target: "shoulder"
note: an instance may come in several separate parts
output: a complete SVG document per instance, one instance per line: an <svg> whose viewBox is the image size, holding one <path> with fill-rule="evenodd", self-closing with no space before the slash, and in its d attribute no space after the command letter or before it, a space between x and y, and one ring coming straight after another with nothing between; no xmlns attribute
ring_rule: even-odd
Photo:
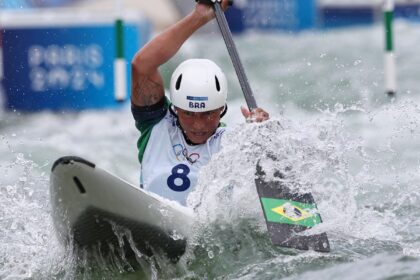
<svg viewBox="0 0 420 280"><path fill-rule="evenodd" d="M136 122L136 127L142 132L154 126L158 123L168 114L168 110L170 103L165 95L159 102L151 106L143 106L145 107L137 106L132 103L131 108L132 113L134 118Z"/></svg>

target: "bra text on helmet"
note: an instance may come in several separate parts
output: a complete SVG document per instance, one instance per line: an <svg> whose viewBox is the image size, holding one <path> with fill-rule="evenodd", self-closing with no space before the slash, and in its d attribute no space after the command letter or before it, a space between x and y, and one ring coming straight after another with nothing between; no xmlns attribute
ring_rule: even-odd
<svg viewBox="0 0 420 280"><path fill-rule="evenodd" d="M204 102L189 102L189 108L206 108L206 107Z"/></svg>

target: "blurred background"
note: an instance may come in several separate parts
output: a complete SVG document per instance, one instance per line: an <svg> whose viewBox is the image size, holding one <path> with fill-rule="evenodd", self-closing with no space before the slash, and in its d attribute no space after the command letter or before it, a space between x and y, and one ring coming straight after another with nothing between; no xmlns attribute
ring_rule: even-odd
<svg viewBox="0 0 420 280"><path fill-rule="evenodd" d="M1 0L0 5L0 25L2 29L0 40L1 92L3 107L7 110L34 111L41 110L79 110L91 108L121 107L124 102L113 102L127 100L129 89L129 62L135 52L155 34L172 24L190 12L193 5L191 1L181 0L170 1L160 0L153 1L117 0ZM308 31L324 33L332 29L348 27L377 25L384 21L384 2L380 0L363 1L297 0L237 0L226 14L232 32L236 34L266 34L272 32L283 34L300 34ZM401 0L393 3L393 18L420 22L420 2L413 0ZM201 34L218 34L217 25L213 23L200 30ZM126 67L115 66L119 58ZM386 34L378 31L378 36Z"/></svg>
<svg viewBox="0 0 420 280"><path fill-rule="evenodd" d="M239 107L245 104L241 89L216 22L210 23L187 41L176 56L160 68L167 87L172 72L181 61L194 57L213 59L225 71L229 82L229 110L224 120L235 132L226 135L227 151L223 150L200 177L202 183L196 190L206 190L212 207L197 209L217 225L208 228L199 239L204 254L190 258L176 275L181 278L264 279L420 279L420 107L420 1L410 0L236 0L226 15L258 105L269 111L273 120L282 123L282 129L260 131L251 124L245 125ZM0 279L129 279L125 264L87 266L83 259L76 259L58 243L51 218L51 206L49 202L49 178L51 166L57 158L67 155L80 156L137 185L139 177L136 142L139 136L130 112L130 61L136 51L157 34L190 12L194 6L193 0L0 0L0 235ZM309 252L285 252L271 246L259 228L260 222L248 219L249 209L256 194L252 184L231 185L255 171L247 167L242 144L267 138L265 149L274 150L295 167L295 175L311 187L324 221L322 229L328 232L333 251L327 256ZM238 197L227 202L211 191L213 183L221 193L239 192ZM219 169L228 167L227 172L215 183ZM163 278L173 278L174 269L168 269ZM166 267L163 262L149 268Z"/></svg>

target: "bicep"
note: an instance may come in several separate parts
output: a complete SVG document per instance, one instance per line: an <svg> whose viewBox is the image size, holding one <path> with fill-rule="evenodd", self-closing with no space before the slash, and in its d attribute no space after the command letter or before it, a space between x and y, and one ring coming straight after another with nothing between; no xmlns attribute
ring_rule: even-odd
<svg viewBox="0 0 420 280"><path fill-rule="evenodd" d="M164 94L164 90L162 77L157 70L153 74L149 75L145 75L136 71L135 67L132 68L131 99L133 104L137 106L150 106L155 104L159 102L163 98Z"/></svg>

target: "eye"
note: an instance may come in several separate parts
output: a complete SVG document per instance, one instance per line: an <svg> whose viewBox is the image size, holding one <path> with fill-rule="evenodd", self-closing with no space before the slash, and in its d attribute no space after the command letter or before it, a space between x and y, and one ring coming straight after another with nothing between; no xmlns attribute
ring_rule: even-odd
<svg viewBox="0 0 420 280"><path fill-rule="evenodd" d="M206 116L206 117L211 118L215 118L217 116L217 112L219 111L207 111L209 112L205 112Z"/></svg>

